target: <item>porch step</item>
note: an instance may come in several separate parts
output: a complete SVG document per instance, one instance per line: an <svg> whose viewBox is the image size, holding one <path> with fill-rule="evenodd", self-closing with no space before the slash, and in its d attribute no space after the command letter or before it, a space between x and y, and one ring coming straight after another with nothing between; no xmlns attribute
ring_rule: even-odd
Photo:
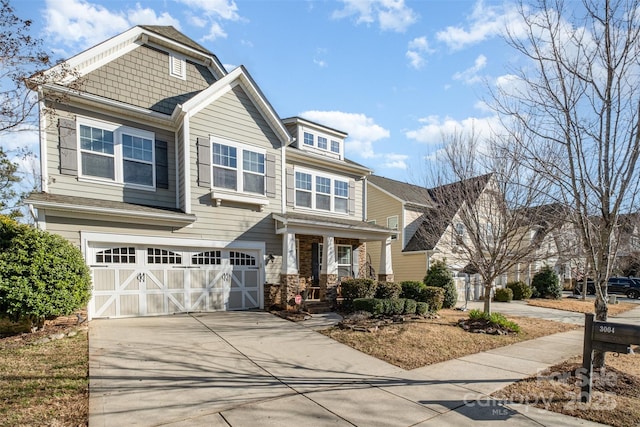
<svg viewBox="0 0 640 427"><path fill-rule="evenodd" d="M331 312L332 310L331 304L327 302L313 301L311 302L307 302L306 305L306 311L312 314L317 314Z"/></svg>

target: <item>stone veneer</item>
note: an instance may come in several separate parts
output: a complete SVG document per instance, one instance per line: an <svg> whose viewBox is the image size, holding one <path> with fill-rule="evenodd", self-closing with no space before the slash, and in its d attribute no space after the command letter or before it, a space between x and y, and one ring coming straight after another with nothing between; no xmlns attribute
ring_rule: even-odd
<svg viewBox="0 0 640 427"><path fill-rule="evenodd" d="M394 282L394 275L392 274L378 274L378 281L383 282Z"/></svg>
<svg viewBox="0 0 640 427"><path fill-rule="evenodd" d="M299 275L293 274L285 275L287 274L281 274L281 299L280 304L286 309L295 309L295 304L294 300L297 293L300 291L299 286Z"/></svg>

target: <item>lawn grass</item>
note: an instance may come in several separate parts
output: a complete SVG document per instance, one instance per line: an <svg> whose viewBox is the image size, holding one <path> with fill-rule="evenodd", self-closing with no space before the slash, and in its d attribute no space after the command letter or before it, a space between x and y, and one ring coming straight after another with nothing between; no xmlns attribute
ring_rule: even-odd
<svg viewBox="0 0 640 427"><path fill-rule="evenodd" d="M533 306L557 309L574 312L585 313L594 313L594 300L583 300L576 298L566 298L556 299L532 299L528 301L528 304ZM611 316L615 316L623 312L624 312L640 306L636 304L625 302L620 302L617 304L608 304L608 314Z"/></svg>
<svg viewBox="0 0 640 427"><path fill-rule="evenodd" d="M405 369L412 369L519 342L555 333L580 328L576 325L533 318L509 317L521 327L521 333L513 335L494 335L471 333L465 331L457 325L459 320L468 316L469 314L454 310L442 310L438 313L439 318L422 320L418 322L401 323L383 327L378 332L372 333L358 332L344 329L332 328L321 332L333 339L379 359Z"/></svg>
<svg viewBox="0 0 640 427"><path fill-rule="evenodd" d="M39 344L29 344L14 340L6 339L1 342L0 349L0 421L0 426L84 426L88 424L88 341L86 329L80 329L78 335Z"/></svg>

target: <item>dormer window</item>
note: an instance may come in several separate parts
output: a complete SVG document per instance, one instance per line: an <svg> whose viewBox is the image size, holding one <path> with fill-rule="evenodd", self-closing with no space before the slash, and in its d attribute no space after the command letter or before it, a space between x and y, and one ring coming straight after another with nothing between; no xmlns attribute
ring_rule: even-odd
<svg viewBox="0 0 640 427"><path fill-rule="evenodd" d="M332 140L331 143L331 151L335 153L340 153L340 144L338 141Z"/></svg>
<svg viewBox="0 0 640 427"><path fill-rule="evenodd" d="M314 138L313 134L306 132L304 132L304 144L306 145L313 146L314 144Z"/></svg>
<svg viewBox="0 0 640 427"><path fill-rule="evenodd" d="M184 80L186 79L186 58L177 56L174 54L169 54L169 65L170 75Z"/></svg>
<svg viewBox="0 0 640 427"><path fill-rule="evenodd" d="M319 136L318 139L318 148L325 150L327 149L327 138Z"/></svg>

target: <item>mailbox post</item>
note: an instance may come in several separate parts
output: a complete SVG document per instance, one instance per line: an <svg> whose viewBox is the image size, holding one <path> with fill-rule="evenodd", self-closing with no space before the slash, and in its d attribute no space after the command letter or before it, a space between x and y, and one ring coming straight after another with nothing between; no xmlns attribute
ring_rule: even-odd
<svg viewBox="0 0 640 427"><path fill-rule="evenodd" d="M590 401L592 385L593 355L594 350L627 354L632 352L631 345L635 345L640 344L640 326L609 322L595 321L595 315L592 313L585 313L585 328L583 350L583 374L581 390L581 401L586 403Z"/></svg>

